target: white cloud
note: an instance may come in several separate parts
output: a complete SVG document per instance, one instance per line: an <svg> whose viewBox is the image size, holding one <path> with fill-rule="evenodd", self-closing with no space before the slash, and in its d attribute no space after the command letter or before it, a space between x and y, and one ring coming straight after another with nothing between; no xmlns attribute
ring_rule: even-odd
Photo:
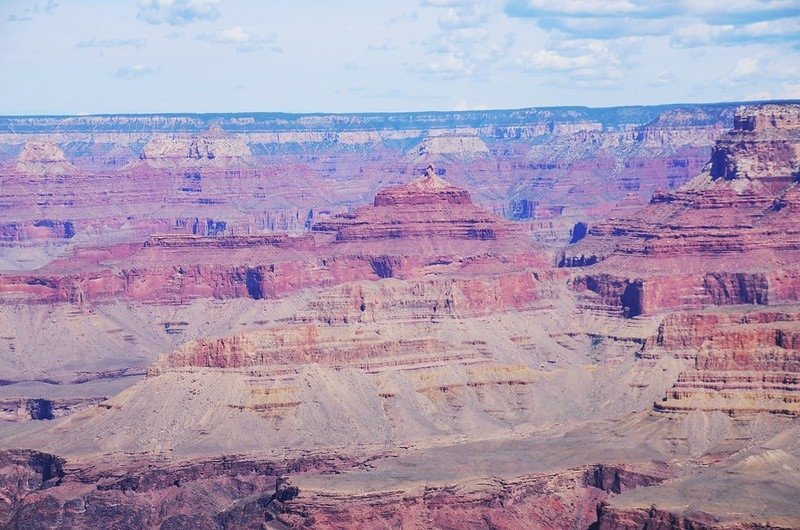
<svg viewBox="0 0 800 530"><path fill-rule="evenodd" d="M471 104L465 99L460 99L453 108L453 110L458 111L486 110L490 108L490 106L485 104Z"/></svg>
<svg viewBox="0 0 800 530"><path fill-rule="evenodd" d="M419 73L427 74L433 77L442 78L471 77L476 75L475 65L469 64L462 59L450 54L423 64L416 67Z"/></svg>
<svg viewBox="0 0 800 530"><path fill-rule="evenodd" d="M270 34L265 36L261 36L249 33L240 26L237 25L226 29L219 29L211 33L204 33L197 36L197 40L202 40L213 43L236 45L237 51L253 51L263 49L264 45L274 43L277 38L275 34ZM281 49L273 47L272 51L278 51Z"/></svg>
<svg viewBox="0 0 800 530"><path fill-rule="evenodd" d="M704 17L708 22L723 20L730 21L749 21L776 20L800 15L800 4L795 0L683 0L681 7L685 14Z"/></svg>
<svg viewBox="0 0 800 530"><path fill-rule="evenodd" d="M474 4L476 0L425 0L422 2L422 6L427 7L455 7L466 6Z"/></svg>
<svg viewBox="0 0 800 530"><path fill-rule="evenodd" d="M749 94L748 94L740 98L744 101L764 101L773 99L772 93L768 91L761 91Z"/></svg>
<svg viewBox="0 0 800 530"><path fill-rule="evenodd" d="M432 58L415 68L418 72L441 78L472 77L485 77L489 75L496 64L507 56L515 41L515 35L510 33L500 36L500 40L494 39L491 31L484 27L472 27L440 32L430 39L424 42Z"/></svg>
<svg viewBox="0 0 800 530"><path fill-rule="evenodd" d="M751 43L786 42L800 42L800 18L774 21L765 21L739 25L731 24L714 25L702 22L692 23L678 29L672 36L672 43L677 46L686 47L709 45L735 45Z"/></svg>
<svg viewBox="0 0 800 530"><path fill-rule="evenodd" d="M733 69L729 72L728 77L733 80L739 80L754 76L760 72L760 63L758 57L745 57L740 59L739 59Z"/></svg>
<svg viewBox="0 0 800 530"><path fill-rule="evenodd" d="M77 47L82 48L104 48L127 47L142 48L147 45L147 40L143 38L130 38L126 39L108 38L98 38L94 36L89 36L82 39L77 43Z"/></svg>
<svg viewBox="0 0 800 530"><path fill-rule="evenodd" d="M621 86L628 64L628 59L635 49L640 39L631 37L614 41L589 40L585 41L578 40L554 42L551 47L524 53L516 59L515 66L526 71L552 75L554 83L580 87L603 88L613 88Z"/></svg>
<svg viewBox="0 0 800 530"><path fill-rule="evenodd" d="M50 15L55 13L59 5L55 0L49 0L43 3L36 2L22 10L21 14L9 14L6 18L7 21L14 22L19 22L30 21L37 15L42 13Z"/></svg>
<svg viewBox="0 0 800 530"><path fill-rule="evenodd" d="M509 0L506 5L506 13L511 16L536 18L543 17L619 17L642 18L687 17L701 18L709 23L753 22L788 18L800 15L800 4L795 0L563 0L559 1L547 0Z"/></svg>
<svg viewBox="0 0 800 530"><path fill-rule="evenodd" d="M252 38L249 34L243 30L242 26L235 26L230 28L218 30L211 34L203 34L201 38L210 42L223 43L240 43L247 42Z"/></svg>
<svg viewBox="0 0 800 530"><path fill-rule="evenodd" d="M800 2L795 0L564 0L509 0L504 11L511 17L528 18L545 31L556 31L573 38L613 39L625 36L669 36L672 46L687 47L783 42L797 45L800 41Z"/></svg>
<svg viewBox="0 0 800 530"><path fill-rule="evenodd" d="M446 8L441 14L438 19L439 26L443 29L454 29L474 27L484 24L496 11L487 6L478 4L479 5L466 5Z"/></svg>
<svg viewBox="0 0 800 530"><path fill-rule="evenodd" d="M510 16L527 17L560 16L591 17L615 17L619 16L650 17L663 16L674 12L676 8L676 3L662 0L562 0L558 1L550 0L512 0L506 4L506 11Z"/></svg>
<svg viewBox="0 0 800 530"><path fill-rule="evenodd" d="M113 75L114 78L121 79L132 79L145 77L151 75L158 70L154 67L142 64L136 64L138 65L120 67Z"/></svg>
<svg viewBox="0 0 800 530"><path fill-rule="evenodd" d="M222 0L142 0L139 4L138 18L151 24L167 24L175 26L182 26L189 23L206 20L216 20L220 15L218 8Z"/></svg>

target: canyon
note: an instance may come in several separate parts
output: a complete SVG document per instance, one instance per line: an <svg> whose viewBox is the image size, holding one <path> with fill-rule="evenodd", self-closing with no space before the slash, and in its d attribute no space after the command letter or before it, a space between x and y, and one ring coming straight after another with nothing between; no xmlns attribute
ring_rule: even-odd
<svg viewBox="0 0 800 530"><path fill-rule="evenodd" d="M0 117L0 526L12 528L470 528L717 529L800 528L800 103L732 104L391 114Z"/></svg>

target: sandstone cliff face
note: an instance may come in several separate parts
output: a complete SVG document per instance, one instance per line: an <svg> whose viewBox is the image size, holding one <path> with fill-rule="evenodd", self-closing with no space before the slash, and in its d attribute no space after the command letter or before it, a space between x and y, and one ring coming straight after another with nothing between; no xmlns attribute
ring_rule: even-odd
<svg viewBox="0 0 800 530"><path fill-rule="evenodd" d="M703 173L676 191L656 194L649 205L634 216L597 224L590 228L587 237L567 249L558 262L562 267L594 265L588 275L575 283L579 289L594 292L600 303L613 308L628 307L631 316L660 310L719 304L765 304L796 300L800 235L796 221L800 192L797 181L800 164L800 131L796 125L800 110L798 105L765 105L741 110L737 115L735 129L717 143L710 162ZM628 270L632 277L621 278L612 270ZM636 294L627 305L626 292Z"/></svg>
<svg viewBox="0 0 800 530"><path fill-rule="evenodd" d="M649 355L671 355L692 360L692 369L680 374L676 383L667 393L663 400L654 404L657 411L668 413L684 413L696 410L711 412L720 411L733 416L750 415L764 412L790 416L800 416L800 316L794 306L782 309L687 313L676 313L667 316L661 324Z"/></svg>
<svg viewBox="0 0 800 530"><path fill-rule="evenodd" d="M149 161L157 167L186 166L224 165L229 167L246 163L252 163L252 153L243 139L239 136L224 133L216 124L201 135L193 136L184 135L176 136L157 135L150 139L144 147L140 158Z"/></svg>

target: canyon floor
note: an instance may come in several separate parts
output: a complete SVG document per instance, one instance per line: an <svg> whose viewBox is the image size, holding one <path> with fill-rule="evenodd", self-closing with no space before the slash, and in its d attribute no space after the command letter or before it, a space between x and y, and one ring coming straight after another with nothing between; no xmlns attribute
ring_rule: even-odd
<svg viewBox="0 0 800 530"><path fill-rule="evenodd" d="M376 115L353 115L345 131L320 116L300 122L262 117L249 129L195 117L192 130L157 130L170 121L133 117L90 135L80 117L54 124L0 119L0 171L0 375L0 526L11 528L450 528L719 529L800 528L800 104L778 103L738 108L734 105L621 109L560 109L399 116L390 128Z"/></svg>

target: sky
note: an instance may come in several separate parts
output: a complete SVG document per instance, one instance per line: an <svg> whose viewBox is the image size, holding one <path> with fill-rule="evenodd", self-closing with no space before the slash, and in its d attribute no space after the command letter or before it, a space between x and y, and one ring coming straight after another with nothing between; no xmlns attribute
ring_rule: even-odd
<svg viewBox="0 0 800 530"><path fill-rule="evenodd" d="M336 0L0 0L0 114L68 114L182 112L388 112L430 110L460 110L574 105L601 106L800 98L800 0Z"/></svg>

